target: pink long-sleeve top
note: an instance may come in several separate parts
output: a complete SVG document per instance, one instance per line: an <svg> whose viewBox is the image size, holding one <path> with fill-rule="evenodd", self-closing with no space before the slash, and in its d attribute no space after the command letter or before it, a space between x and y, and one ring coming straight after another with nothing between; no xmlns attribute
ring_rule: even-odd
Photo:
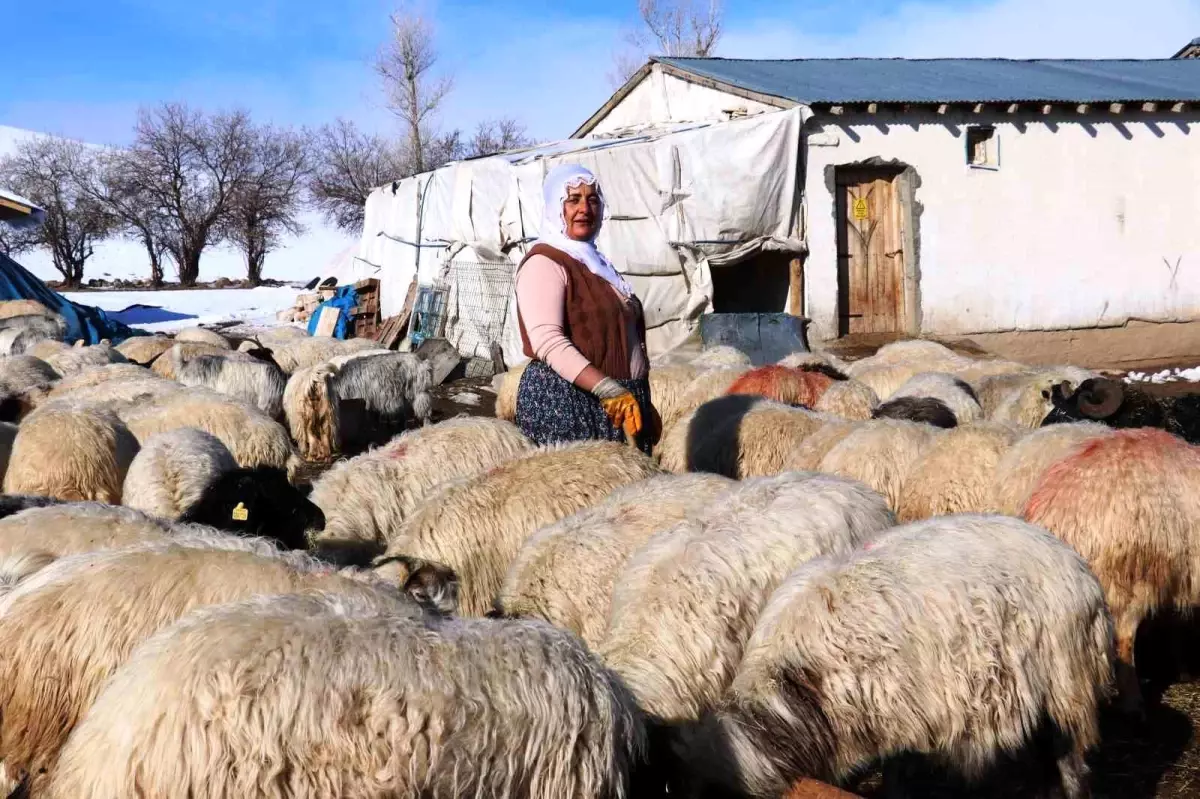
<svg viewBox="0 0 1200 799"><path fill-rule="evenodd" d="M516 282L516 297L529 340L536 357L569 382L573 382L590 363L568 338L564 331L567 276L563 267L544 255L532 255L519 269ZM648 366L634 328L630 325L630 373L634 379L644 378L648 373Z"/></svg>

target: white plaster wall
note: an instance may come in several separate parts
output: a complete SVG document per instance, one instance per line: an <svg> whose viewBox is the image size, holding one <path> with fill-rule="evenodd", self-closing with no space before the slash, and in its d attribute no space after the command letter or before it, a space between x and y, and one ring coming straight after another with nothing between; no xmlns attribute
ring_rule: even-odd
<svg viewBox="0 0 1200 799"><path fill-rule="evenodd" d="M807 231L810 254L806 262L806 312L813 320L812 335L816 341L836 336L836 238L833 199L826 168L876 157L913 166L921 180L914 197L920 205L918 260L922 332L939 335L1120 325L1131 319L1173 321L1200 320L1200 114L1164 114L1123 116L962 114L866 115L812 121L806 151ZM965 126L979 123L996 125L1000 151L999 170L989 171L966 166Z"/></svg>
<svg viewBox="0 0 1200 799"><path fill-rule="evenodd" d="M665 73L656 63L648 76L633 88L595 127L588 135L605 135L627 127L656 123L697 122L721 118L730 111L740 110L748 114L778 110L779 108L696 84Z"/></svg>

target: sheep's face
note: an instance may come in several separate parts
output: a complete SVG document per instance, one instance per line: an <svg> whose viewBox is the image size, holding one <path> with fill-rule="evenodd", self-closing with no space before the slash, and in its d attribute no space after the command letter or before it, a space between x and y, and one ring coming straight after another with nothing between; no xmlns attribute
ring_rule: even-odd
<svg viewBox="0 0 1200 799"><path fill-rule="evenodd" d="M1068 423L1089 420L1107 422L1120 410L1125 398L1125 393L1121 385L1115 381L1103 379L1087 379L1074 390L1070 382L1060 382L1043 391L1043 397L1049 400L1051 407L1042 422L1042 426L1059 423Z"/></svg>
<svg viewBox="0 0 1200 799"><path fill-rule="evenodd" d="M456 572L451 568L443 564L405 555L388 555L376 559L373 564L376 575L384 579L395 580L401 585L403 591L421 605L431 610L447 615L455 613L458 607L459 581Z"/></svg>
<svg viewBox="0 0 1200 799"><path fill-rule="evenodd" d="M261 467L254 469L240 469L222 475L205 493L199 502L184 514L183 520L205 524L241 534L273 538L288 549L305 549L307 545L306 532L323 530L325 521L322 510L308 499L303 491L290 483L283 469Z"/></svg>

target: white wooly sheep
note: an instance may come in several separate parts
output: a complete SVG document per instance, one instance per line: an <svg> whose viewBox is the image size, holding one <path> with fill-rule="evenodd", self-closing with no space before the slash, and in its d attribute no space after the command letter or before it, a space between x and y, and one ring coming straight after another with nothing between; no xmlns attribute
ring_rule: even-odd
<svg viewBox="0 0 1200 799"><path fill-rule="evenodd" d="M541 618L578 635L592 649L601 642L607 625L614 581L634 552L656 534L688 519L702 518L712 504L738 485L733 480L712 474L662 475L617 489L608 499L538 531L525 542L509 569L500 592L498 606L503 616Z"/></svg>
<svg viewBox="0 0 1200 799"><path fill-rule="evenodd" d="M60 375L45 361L30 355L12 355L0 357L0 385L6 393L18 393L34 387L47 388L60 379Z"/></svg>
<svg viewBox="0 0 1200 799"><path fill-rule="evenodd" d="M517 397L521 379L531 360L509 368L501 377L497 391L497 397L495 405L495 417L510 422L515 421Z"/></svg>
<svg viewBox="0 0 1200 799"><path fill-rule="evenodd" d="M881 497L859 482L809 472L787 474L747 481L711 506L704 520L686 522L656 535L630 560L614 586L608 630L597 651L607 665L621 676L645 710L667 724L693 720L717 701L733 677L758 613L774 589L795 567L816 556L849 553L895 522Z"/></svg>
<svg viewBox="0 0 1200 799"><path fill-rule="evenodd" d="M283 395L283 412L289 431L301 454L307 460L317 462L329 462L340 449L341 433L339 406L333 384L337 369L334 365L326 363L297 370L288 378Z"/></svg>
<svg viewBox="0 0 1200 799"><path fill-rule="evenodd" d="M306 328L293 325L280 325L266 328L256 333L254 338L261 346L269 347L274 343L310 337Z"/></svg>
<svg viewBox="0 0 1200 799"><path fill-rule="evenodd" d="M141 792L149 795L310 797L323 796L493 797L497 799L624 799L641 795L630 777L646 754L646 732L628 690L572 637L545 624L454 619L422 622L400 601L386 597L312 592L264 597L197 611L138 647L105 686L64 749L45 796L114 799Z"/></svg>
<svg viewBox="0 0 1200 799"><path fill-rule="evenodd" d="M177 519L197 502L220 475L235 470L237 465L229 451L221 441L207 432L193 428L181 428L148 437L130 466L124 482L122 504L149 514L169 519Z"/></svg>
<svg viewBox="0 0 1200 799"><path fill-rule="evenodd" d="M339 559L342 553L352 556L356 550L372 555L381 553L424 499L443 483L479 475L531 450L533 444L510 422L478 417L459 417L401 434L384 446L334 465L314 481L310 498L325 514L325 528L313 537L313 546L329 557Z"/></svg>
<svg viewBox="0 0 1200 799"><path fill-rule="evenodd" d="M175 341L202 343L228 350L232 349L230 342L223 336L213 331L200 327L193 327L178 331L174 337Z"/></svg>
<svg viewBox="0 0 1200 799"><path fill-rule="evenodd" d="M859 427L858 423L840 419L828 422L807 437L789 453L782 471L818 471L821 463L828 452Z"/></svg>
<svg viewBox="0 0 1200 799"><path fill-rule="evenodd" d="M7 471L11 456L13 444L18 431L18 426L12 423L6 422L0 422L0 485L2 482L3 478Z"/></svg>
<svg viewBox="0 0 1200 799"><path fill-rule="evenodd" d="M904 483L918 459L936 440L942 430L924 424L892 419L880 419L860 423L844 438L829 450L820 463L819 470L862 481L886 498L889 507L895 510L899 507Z"/></svg>
<svg viewBox="0 0 1200 799"><path fill-rule="evenodd" d="M815 560L792 573L761 614L721 710L704 722L691 750L691 764L708 779L748 796L777 796L802 774L832 781L849 777L856 769L903 754L924 754L970 780L1010 754L1033 748L1041 731L1051 732L1058 745L1041 749L1067 797L1086 797L1084 753L1099 741L1098 705L1109 693L1113 657L1112 626L1099 584L1079 555L1038 527L1003 516L962 515L897 527L851 557Z"/></svg>
<svg viewBox="0 0 1200 799"><path fill-rule="evenodd" d="M142 381L159 379L143 366L131 363L115 363L96 367L64 377L51 387L47 395L48 399L57 399L79 391L112 382Z"/></svg>
<svg viewBox="0 0 1200 799"><path fill-rule="evenodd" d="M138 442L129 429L112 413L95 410L50 409L31 415L21 424L13 441L9 466L2 482L5 493L47 496L68 501L91 500L119 504L127 470L138 450Z"/></svg>
<svg viewBox="0 0 1200 799"><path fill-rule="evenodd" d="M872 418L873 413L880 403L879 397L871 387L855 379L849 379L842 381L835 381L825 391L817 401L813 409L819 412L835 415L851 421L864 421Z"/></svg>
<svg viewBox="0 0 1200 799"><path fill-rule="evenodd" d="M231 353L229 349L202 342L176 342L153 361L150 366L151 371L163 379L176 380L175 366L181 358L185 361L200 355L225 355ZM172 357L172 351L178 352L180 358ZM244 353L238 354L247 358L252 357Z"/></svg>
<svg viewBox="0 0 1200 799"><path fill-rule="evenodd" d="M93 346L66 348L43 358L55 371L64 377L92 368L114 363L127 363L127 359L106 340Z"/></svg>
<svg viewBox="0 0 1200 799"><path fill-rule="evenodd" d="M179 526L128 507L92 502L80 502L30 508L0 519L0 558L41 552L56 557L164 540L172 536L175 528L191 530L191 525Z"/></svg>
<svg viewBox="0 0 1200 799"><path fill-rule="evenodd" d="M989 513L995 510L993 484L998 463L1021 433L1016 427L983 422L956 427L940 434L914 465L905 481L897 515L901 522L915 521L931 517L964 513Z"/></svg>
<svg viewBox="0 0 1200 799"><path fill-rule="evenodd" d="M270 348L275 361L285 373L289 375L302 368L313 366L326 362L337 356L378 347L378 343L370 339L355 338L343 340L324 336L297 338L271 342Z"/></svg>
<svg viewBox="0 0 1200 799"><path fill-rule="evenodd" d="M116 348L129 362L148 367L160 356L174 345L174 339L164 335L155 335L151 336L133 336L118 344Z"/></svg>
<svg viewBox="0 0 1200 799"><path fill-rule="evenodd" d="M0 718L0 737L4 742L4 769L10 779L29 777L31 794L40 795L45 773L52 771L60 750L74 726L91 705L104 680L123 663L134 646L195 608L231 602L257 595L320 589L356 593L384 590L384 585L347 578L320 562L297 553L280 553L264 546L264 542L213 534L64 557L31 574L0 599L0 637L23 657L0 659L0 700L5 711Z"/></svg>
<svg viewBox="0 0 1200 799"><path fill-rule="evenodd" d="M680 415L679 411L686 389L700 373L699 369L689 364L675 364L651 368L648 375L650 386L651 403L665 426L667 420L675 421Z"/></svg>
<svg viewBox="0 0 1200 799"><path fill-rule="evenodd" d="M995 508L998 512L1019 517L1042 475L1052 466L1088 442L1112 435L1115 430L1099 422L1077 422L1052 425L1032 431L1015 441L999 461L993 474L992 492Z"/></svg>
<svg viewBox="0 0 1200 799"><path fill-rule="evenodd" d="M915 372L926 371L937 371L951 367L950 371L971 366L975 362L970 358L957 354L947 347L937 342L919 339L912 339L893 342L880 347L873 355L848 364L846 372L851 377L857 377L859 373L885 366L907 365L914 368Z"/></svg>
<svg viewBox="0 0 1200 799"><path fill-rule="evenodd" d="M700 369L712 369L717 368L740 367L750 368L752 364L750 357L743 352L731 346L723 345L707 348L691 359L690 363Z"/></svg>
<svg viewBox="0 0 1200 799"><path fill-rule="evenodd" d="M910 378L887 399L891 400L906 397L928 397L940 400L946 404L960 425L980 420L984 415L974 391L968 383L953 375L940 372L923 372Z"/></svg>
<svg viewBox="0 0 1200 799"><path fill-rule="evenodd" d="M435 493L429 494L398 530L392 532L386 555L398 552L448 566L458 574L461 588L460 598L463 615L481 616L492 610L507 571L526 539L539 529L603 500L615 489L661 473L653 461L631 446L605 440L543 446L500 464L483 474L446 483Z"/></svg>
<svg viewBox="0 0 1200 799"><path fill-rule="evenodd" d="M991 420L1003 423L1014 424L1027 429L1036 429L1052 409L1051 390L1055 385L1064 382L1077 386L1087 379L1098 377L1097 373L1081 368L1068 366L1038 369L1030 373L1008 374L986 379L981 383L980 394L981 403Z"/></svg>
<svg viewBox="0 0 1200 799"><path fill-rule="evenodd" d="M260 360L244 354L231 352L227 355L199 354L185 361L179 349L173 347L166 355L174 360L175 379L182 385L190 387L205 387L254 406L273 419L283 419L283 397L287 379L278 366L271 362Z"/></svg>
<svg viewBox="0 0 1200 799"><path fill-rule="evenodd" d="M120 416L140 442L155 434L185 427L194 427L208 432L222 441L242 469L262 466L286 469L293 479L300 464L300 459L285 427L255 407L207 389L193 387L160 396L155 402L117 410Z"/></svg>
<svg viewBox="0 0 1200 799"><path fill-rule="evenodd" d="M792 353L779 360L776 364L789 368L799 368L817 366L828 366L844 375L848 375L848 363L829 353L823 352L809 351L811 352L798 352Z"/></svg>

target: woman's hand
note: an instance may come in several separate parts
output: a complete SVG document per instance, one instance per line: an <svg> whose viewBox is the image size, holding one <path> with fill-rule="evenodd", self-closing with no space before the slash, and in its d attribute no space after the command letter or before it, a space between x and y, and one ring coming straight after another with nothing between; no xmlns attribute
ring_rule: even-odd
<svg viewBox="0 0 1200 799"><path fill-rule="evenodd" d="M602 407L614 426L623 430L627 438L631 441L642 430L643 424L640 406L631 392L612 378L604 377L594 385L591 391L600 401Z"/></svg>

